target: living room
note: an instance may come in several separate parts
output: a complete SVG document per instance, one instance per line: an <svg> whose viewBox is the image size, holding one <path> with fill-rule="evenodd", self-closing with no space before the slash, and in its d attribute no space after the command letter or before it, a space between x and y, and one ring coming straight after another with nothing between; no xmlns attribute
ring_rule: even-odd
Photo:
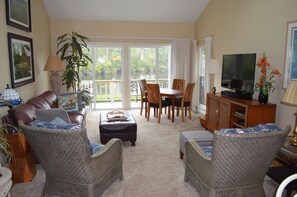
<svg viewBox="0 0 297 197"><path fill-rule="evenodd" d="M296 4L296 0L291 0L284 3L277 1L244 2L224 1L210 1L198 19L195 23L165 23L102 21L86 20L81 20L51 19L48 15L42 0L31 2L32 33L26 32L10 26L6 25L5 18L5 2L1 2L2 14L2 22L0 26L2 30L1 39L3 41L7 40L7 32L13 33L32 38L33 40L35 75L35 82L17 88L23 99L25 101L49 89L50 85L49 81L50 73L43 71L44 66L48 56L56 53L56 38L61 35L67 32L76 31L84 35L95 38L147 38L166 38L171 39L175 38L186 39L203 39L208 36L212 36L213 40L212 53L212 58L217 59L221 62L223 54L246 53L256 53L258 58L262 52L266 52L269 61L274 68L280 70L282 75L279 80L276 91L269 95L269 102L277 104L276 123L282 127L288 124L293 126L295 109L281 104L280 101L284 93L283 84L284 68L286 45L287 22L297 19L294 5ZM1 58L4 65L0 74L1 78L2 89L6 88L6 84L10 84L10 74L8 50L8 46L5 41L1 48ZM215 85L220 93L220 76L215 76ZM260 72L256 70L255 80L259 77ZM7 110L2 107L0 113L5 114ZM257 93L255 93L253 98L257 98Z"/></svg>
<svg viewBox="0 0 297 197"><path fill-rule="evenodd" d="M101 21L87 20L73 20L50 18L42 0L35 0L31 2L31 12L32 32L27 32L7 25L5 19L5 1L1 1L2 14L0 26L1 31L0 38L2 44L0 50L1 58L3 66L0 74L1 82L1 89L5 88L6 84L10 84L10 72L7 39L7 33L10 32L34 39L33 40L35 76L35 82L27 84L16 89L22 96L23 100L26 101L51 88L49 83L50 73L43 71L48 56L56 54L56 38L60 35L74 31L93 38L141 38L192 39L201 40L208 36L213 37L212 54L212 58L218 59L221 63L223 54L246 53L257 53L257 58L265 51L269 61L274 68L279 69L282 75L278 81L276 91L269 95L269 102L277 104L276 114L276 118L275 122L282 128L288 125L294 126L296 118L292 115L297 111L294 107L287 106L280 103L285 91L283 87L283 82L286 48L287 23L293 21L297 21L297 0L291 0L282 1L274 0L247 1L229 0L210 0L202 13L195 23L167 23L145 22ZM220 76L215 76L215 85L220 93ZM7 113L7 107L1 107L0 112L2 115ZM256 72L255 80L259 77L261 71ZM256 92L253 97L256 99L258 95Z"/></svg>

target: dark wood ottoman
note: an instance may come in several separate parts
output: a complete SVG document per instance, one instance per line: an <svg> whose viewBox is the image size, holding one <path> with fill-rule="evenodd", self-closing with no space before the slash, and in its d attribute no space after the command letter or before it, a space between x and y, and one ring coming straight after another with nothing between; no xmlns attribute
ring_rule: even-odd
<svg viewBox="0 0 297 197"><path fill-rule="evenodd" d="M135 144L137 137L137 125L135 120L131 112L125 112L125 116L127 117L127 121L109 121L106 113L101 113L100 116L99 127L100 139L102 144L106 144L110 139L114 138L118 138L122 140L123 141L130 141L132 146L135 146Z"/></svg>

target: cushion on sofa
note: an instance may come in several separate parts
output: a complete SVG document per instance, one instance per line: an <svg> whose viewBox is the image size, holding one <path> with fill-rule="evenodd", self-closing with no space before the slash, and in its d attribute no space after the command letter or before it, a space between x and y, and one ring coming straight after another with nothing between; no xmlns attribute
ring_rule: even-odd
<svg viewBox="0 0 297 197"><path fill-rule="evenodd" d="M45 92L38 96L38 97L43 99L49 104L51 108L58 108L57 98L56 94L51 91L45 91Z"/></svg>
<svg viewBox="0 0 297 197"><path fill-rule="evenodd" d="M74 112L79 110L78 103L79 102L78 100L80 97L79 93L64 93L59 95L58 96L58 107L61 108L62 108L68 112Z"/></svg>
<svg viewBox="0 0 297 197"><path fill-rule="evenodd" d="M35 97L31 99L26 102L26 104L28 104L32 105L37 108L40 109L50 109L51 107L48 103L44 98L36 97Z"/></svg>
<svg viewBox="0 0 297 197"><path fill-rule="evenodd" d="M241 128L228 128L220 129L219 132L226 133L238 134L241 133L253 133L268 132L279 131L281 130L276 124L272 123L269 123L265 124L259 124L253 127Z"/></svg>

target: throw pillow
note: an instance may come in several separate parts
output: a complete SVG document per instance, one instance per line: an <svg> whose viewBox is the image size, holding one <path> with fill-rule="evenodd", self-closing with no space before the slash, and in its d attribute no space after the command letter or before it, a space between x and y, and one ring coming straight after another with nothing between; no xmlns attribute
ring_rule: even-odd
<svg viewBox="0 0 297 197"><path fill-rule="evenodd" d="M78 101L79 97L80 99L79 93L64 93L59 95L58 96L58 106L59 108L63 108L65 111L70 112L78 111L79 110Z"/></svg>

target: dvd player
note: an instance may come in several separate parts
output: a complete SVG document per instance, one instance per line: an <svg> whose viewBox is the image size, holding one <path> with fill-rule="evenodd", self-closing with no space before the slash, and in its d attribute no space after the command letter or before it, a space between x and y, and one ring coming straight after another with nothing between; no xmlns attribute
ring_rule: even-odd
<svg viewBox="0 0 297 197"><path fill-rule="evenodd" d="M234 98L239 99L252 99L252 93L243 93L228 91L222 91L221 94L222 96Z"/></svg>

